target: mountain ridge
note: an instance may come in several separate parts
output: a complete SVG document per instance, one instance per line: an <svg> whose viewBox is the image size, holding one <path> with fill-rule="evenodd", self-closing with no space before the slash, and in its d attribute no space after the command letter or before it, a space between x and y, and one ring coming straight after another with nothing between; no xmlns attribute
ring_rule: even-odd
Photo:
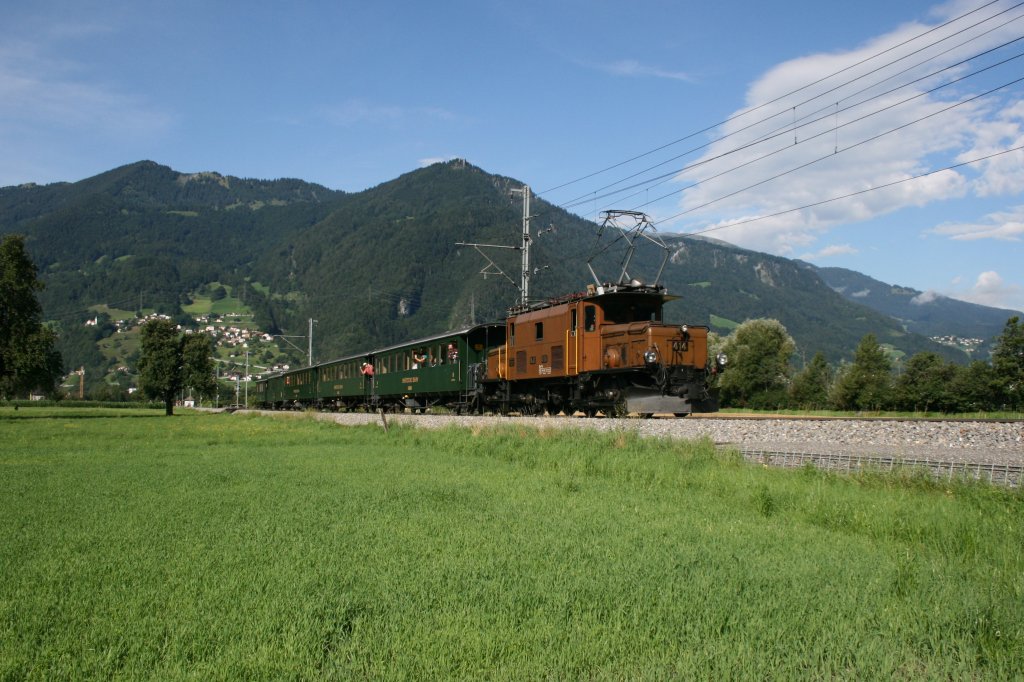
<svg viewBox="0 0 1024 682"><path fill-rule="evenodd" d="M808 264L834 290L848 300L861 303L886 314L903 323L908 330L931 337L948 335L957 337L990 339L1001 333L1007 319L1012 316L1024 314L1017 311L970 303L931 292L924 292L910 287L885 283L855 271L837 267L819 267Z"/></svg>
<svg viewBox="0 0 1024 682"><path fill-rule="evenodd" d="M472 248L457 243L518 244L522 199L509 193L523 184L460 161L432 164L358 193L340 192L295 179L247 180L212 172L185 173L145 160L74 183L0 188L0 233L21 232L47 286L41 297L47 316L72 324L92 307L127 295L151 308L179 314L190 293L215 281L239 287L264 329L302 334L309 319L318 319L321 358L429 334L481 320L499 318L519 293ZM735 324L754 317L774 317L787 326L806 360L820 350L833 362L849 357L863 334L871 333L903 355L929 350L963 363L965 354L930 341L906 324L838 293L812 265L700 238L665 234L672 255L662 281L680 300L666 306L669 321L704 324L724 334ZM540 299L580 290L592 279L585 261L595 236L595 224L537 198L533 202L532 293ZM519 251L505 250L490 253L510 279L518 280ZM636 260L637 268L654 267L657 254L646 254ZM614 256L603 263L614 272Z"/></svg>

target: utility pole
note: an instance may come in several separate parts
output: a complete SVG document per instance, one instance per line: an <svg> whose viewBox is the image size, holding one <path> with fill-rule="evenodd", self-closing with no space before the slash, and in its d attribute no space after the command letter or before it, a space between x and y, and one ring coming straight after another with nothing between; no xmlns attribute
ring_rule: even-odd
<svg viewBox="0 0 1024 682"><path fill-rule="evenodd" d="M513 246L457 242L456 245L463 246L473 246L489 263L479 272L485 276L492 274L496 274L504 277L515 286L515 282L481 249L487 248L521 250L521 279L518 287L521 293L520 304L525 309L529 304L529 287L531 276L529 251L532 240L530 233L530 203L531 193L528 185L524 185L522 188L509 190L513 193L521 193L523 197L521 242L519 246Z"/></svg>
<svg viewBox="0 0 1024 682"><path fill-rule="evenodd" d="M308 364L311 368L313 364L313 353L312 349L313 343L313 324L317 322L317 321L309 317L308 349Z"/></svg>
<svg viewBox="0 0 1024 682"><path fill-rule="evenodd" d="M523 201L522 216L522 241L521 245L522 259L521 290L521 303L525 308L529 303L529 286L531 274L530 269L529 247L531 243L530 228L530 203L531 193L529 185L524 185L521 190L512 189L512 193L521 193Z"/></svg>
<svg viewBox="0 0 1024 682"><path fill-rule="evenodd" d="M245 400L244 404L247 409L248 407L248 394L249 372L249 350L246 345L245 360L245 387L244 392Z"/></svg>

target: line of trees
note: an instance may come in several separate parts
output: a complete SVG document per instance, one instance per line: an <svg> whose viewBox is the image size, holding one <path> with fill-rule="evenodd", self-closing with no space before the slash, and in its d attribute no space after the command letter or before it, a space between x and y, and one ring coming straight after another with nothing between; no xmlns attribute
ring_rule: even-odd
<svg viewBox="0 0 1024 682"><path fill-rule="evenodd" d="M989 362L977 360L966 366L949 362L932 352L920 352L898 367L872 333L863 337L849 362L833 368L819 352L800 371L795 371L791 362L796 346L783 325L772 319L748 320L718 343L730 360L728 370L719 377L722 406L761 409L780 409L890 410L949 413L1024 409L1024 325L1017 316L1009 319L997 340Z"/></svg>

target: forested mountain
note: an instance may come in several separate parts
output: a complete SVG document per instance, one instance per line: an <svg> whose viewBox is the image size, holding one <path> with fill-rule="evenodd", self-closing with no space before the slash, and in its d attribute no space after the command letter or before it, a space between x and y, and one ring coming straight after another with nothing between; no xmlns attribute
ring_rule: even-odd
<svg viewBox="0 0 1024 682"><path fill-rule="evenodd" d="M28 245L47 287L40 298L48 315L60 318L99 302L134 309L141 304L174 312L185 293L209 281L240 281L248 276L254 258L297 232L310 228L329 214L345 194L297 180L257 181L226 177L213 173L183 174L151 162L139 162L78 182L0 188L0 233L21 232L28 236Z"/></svg>
<svg viewBox="0 0 1024 682"><path fill-rule="evenodd" d="M828 287L814 272L803 267L796 261L693 238L677 237L668 241L676 250L666 274L666 282L672 291L683 295L684 299L676 304L681 319L697 319L723 333L732 329L720 323L716 324L717 318L725 318L736 323L755 318L774 318L782 322L796 342L798 355L808 362L819 350L832 363L849 358L859 339L870 333L874 333L880 342L909 355L929 349L951 360L964 362L965 356L961 351L938 344L921 335L907 332L899 322L873 309L848 301Z"/></svg>
<svg viewBox="0 0 1024 682"><path fill-rule="evenodd" d="M857 272L841 268L818 268L808 265L832 288L848 300L864 305L890 316L903 323L909 331L928 336L955 336L963 338L991 339L1001 333L1007 320L1020 312L974 304L902 286L886 284Z"/></svg>
<svg viewBox="0 0 1024 682"><path fill-rule="evenodd" d="M360 193L342 193L297 180L243 180L214 173L183 174L151 162L132 164L77 183L0 188L0 233L22 232L47 288L41 297L46 316L69 328L87 317L90 305L107 304L132 310L145 306L175 315L191 293L214 281L234 286L264 329L304 335L309 317L317 320L316 357L327 358L500 317L519 294L475 249L457 242L518 245L521 222L521 198L510 191L522 186L518 181L488 173L460 160L422 168ZM906 331L899 321L841 297L805 264L706 240L666 235L672 254L662 280L681 299L668 305L670 321L709 325L724 334L744 319L774 316L786 326L806 358L821 350L831 361L848 358L862 336L871 333L907 355L927 349L964 361L963 354ZM596 230L592 223L536 199L533 204L533 299L582 290L592 279L586 265ZM518 283L520 251L494 250L487 253ZM617 278L617 252L597 262L601 277ZM655 254L641 254L630 272L656 272ZM79 361L66 356L68 367Z"/></svg>

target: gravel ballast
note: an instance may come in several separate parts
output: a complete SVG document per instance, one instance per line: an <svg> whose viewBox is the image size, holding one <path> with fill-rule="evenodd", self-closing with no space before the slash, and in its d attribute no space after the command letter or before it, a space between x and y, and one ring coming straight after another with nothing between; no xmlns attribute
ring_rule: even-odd
<svg viewBox="0 0 1024 682"><path fill-rule="evenodd" d="M558 417L519 417L386 414L388 424L399 423L424 428L441 428L451 425L470 426L516 424L539 429L561 428L635 431L644 436L683 439L709 438L716 443L735 446L739 449L835 455L877 456L991 464L1024 465L1024 422L812 419L708 419L692 418L670 419L625 419ZM383 422L381 415L362 413L312 413L318 419L348 425ZM261 412L268 415L305 415L299 412Z"/></svg>

